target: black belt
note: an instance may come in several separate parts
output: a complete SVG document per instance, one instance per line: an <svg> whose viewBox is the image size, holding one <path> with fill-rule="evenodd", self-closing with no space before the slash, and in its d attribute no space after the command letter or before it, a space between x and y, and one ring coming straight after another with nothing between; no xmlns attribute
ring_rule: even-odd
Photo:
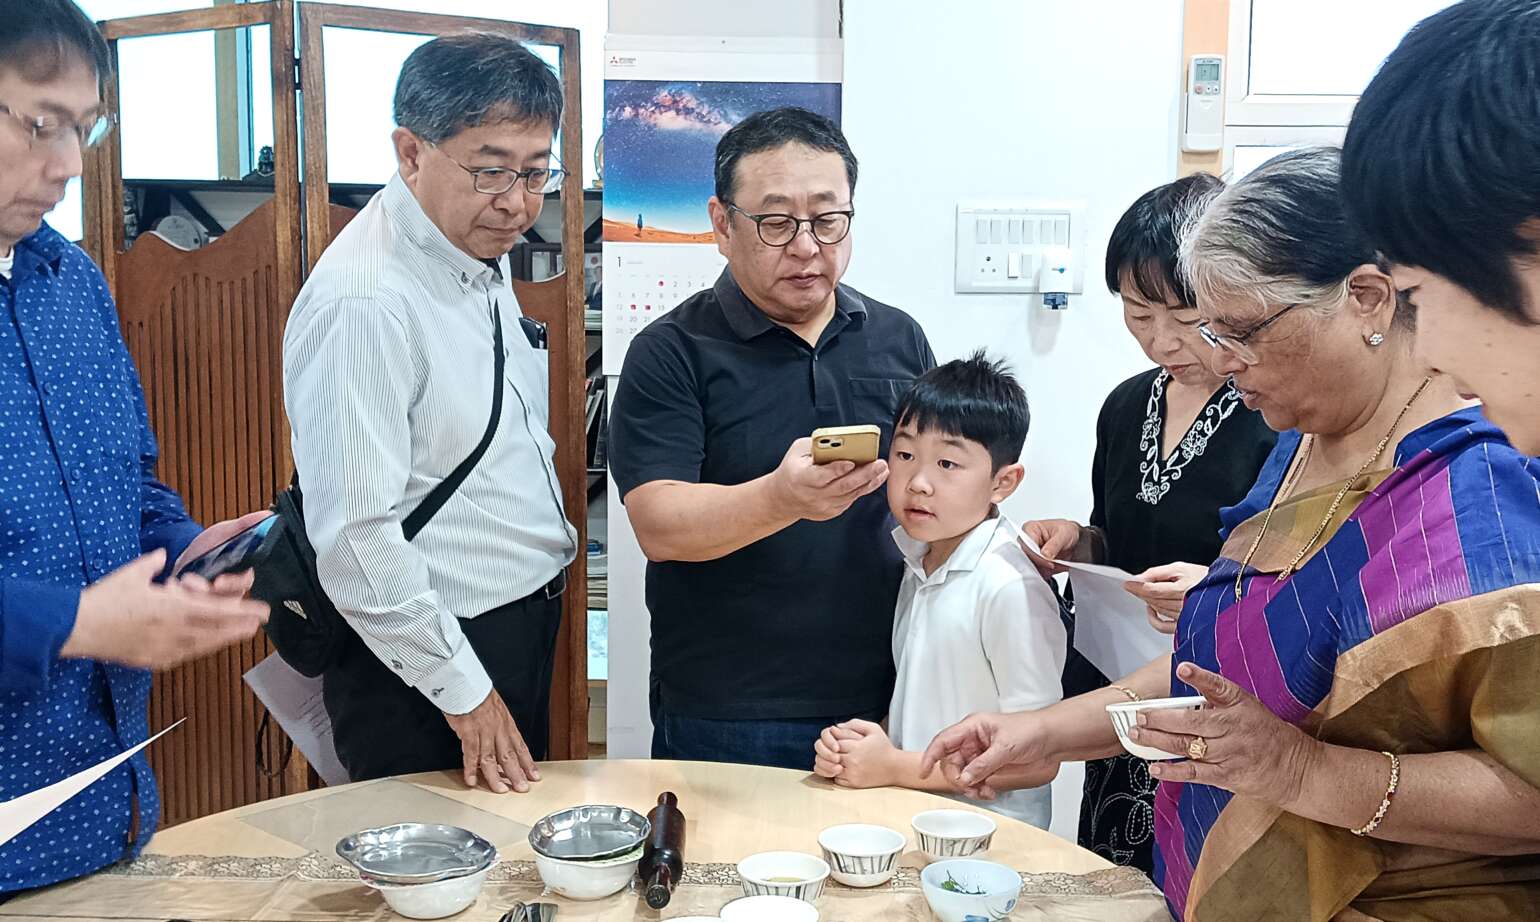
<svg viewBox="0 0 1540 922"><path fill-rule="evenodd" d="M560 597L567 587L567 576L564 568L549 582L520 601L548 600Z"/></svg>
<svg viewBox="0 0 1540 922"><path fill-rule="evenodd" d="M532 603L542 602L559 598L567 587L567 580L566 571L562 570L550 581L543 586L526 596L482 613L481 617L485 617L510 612Z"/></svg>

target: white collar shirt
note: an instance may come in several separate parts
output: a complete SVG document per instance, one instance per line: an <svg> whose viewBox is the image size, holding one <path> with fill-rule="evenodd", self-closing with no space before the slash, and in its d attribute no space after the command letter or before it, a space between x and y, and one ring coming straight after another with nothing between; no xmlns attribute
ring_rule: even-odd
<svg viewBox="0 0 1540 922"><path fill-rule="evenodd" d="M1067 639L1055 596L1017 543L1014 527L1002 514L980 522L934 572L927 575L922 561L929 545L912 539L899 527L892 534L905 558L905 570L895 611L892 647L897 676L889 717L890 737L898 749L923 751L936 734L974 712L1010 712L1040 708L1060 700ZM1051 798L1047 786L1012 792L982 806L1046 828L1051 814Z"/></svg>
<svg viewBox="0 0 1540 922"><path fill-rule="evenodd" d="M307 531L317 552L319 576L330 598L381 661L448 713L467 713L485 698L493 685L457 623L527 596L554 579L576 556L576 535L563 510L548 423L548 381L544 353L533 348L520 328L521 311L501 271L459 250L439 230L398 175L340 232L305 283L288 321L284 344L285 401L292 429L292 448L305 496ZM503 408L496 436L477 467L413 542L403 539L401 521L474 449L484 435L492 405L494 303L501 318L506 359Z"/></svg>

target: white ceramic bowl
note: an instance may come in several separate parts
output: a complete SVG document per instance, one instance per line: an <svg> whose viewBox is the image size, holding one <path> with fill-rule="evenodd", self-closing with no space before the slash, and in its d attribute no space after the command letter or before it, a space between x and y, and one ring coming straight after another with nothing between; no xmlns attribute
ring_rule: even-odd
<svg viewBox="0 0 1540 922"><path fill-rule="evenodd" d="M811 903L821 896L830 871L829 865L820 858L798 852L764 852L743 859L736 867L745 897L764 896L785 896Z"/></svg>
<svg viewBox="0 0 1540 922"><path fill-rule="evenodd" d="M942 922L972 922L976 920L1001 920L1007 918L1016 906L1022 887L1022 879L1016 871L999 863L970 859L953 859L932 864L922 871L921 878L923 892L932 910Z"/></svg>
<svg viewBox="0 0 1540 922"><path fill-rule="evenodd" d="M1125 749L1133 755L1146 760L1165 760L1187 758L1186 753L1177 754L1132 742L1127 734L1136 724L1138 712L1150 710L1198 710L1206 703L1202 696L1167 698L1122 702L1106 706L1119 740Z"/></svg>
<svg viewBox="0 0 1540 922"><path fill-rule="evenodd" d="M894 876L899 858L907 845L907 838L897 831L881 826L862 824L846 824L827 828L819 836L818 841L835 880L848 886L860 888L878 886Z"/></svg>
<svg viewBox="0 0 1540 922"><path fill-rule="evenodd" d="M643 848L638 848L629 853L615 858L590 861L574 861L551 858L535 852L535 862L542 880L553 891L570 899L582 901L602 899L623 890L633 878L643 853Z"/></svg>
<svg viewBox="0 0 1540 922"><path fill-rule="evenodd" d="M784 896L762 895L741 898L730 902L721 909L719 918L724 922L819 922L820 915L816 907L804 901Z"/></svg>
<svg viewBox="0 0 1540 922"><path fill-rule="evenodd" d="M421 884L387 884L364 879L366 884L380 891L387 905L399 915L415 919L439 919L455 914L469 907L477 900L491 867L491 865L473 874Z"/></svg>
<svg viewBox="0 0 1540 922"><path fill-rule="evenodd" d="M931 861L970 857L986 851L990 848L997 826L994 820L980 812L956 809L944 809L923 812L914 816L912 822L919 847Z"/></svg>

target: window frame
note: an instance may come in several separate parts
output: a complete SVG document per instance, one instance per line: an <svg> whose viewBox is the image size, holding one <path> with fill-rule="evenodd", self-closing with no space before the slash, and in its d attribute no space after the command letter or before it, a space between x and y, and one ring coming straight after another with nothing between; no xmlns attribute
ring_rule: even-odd
<svg viewBox="0 0 1540 922"><path fill-rule="evenodd" d="M1225 116L1226 140L1226 161L1230 159L1229 130L1238 127L1297 128L1339 127L1345 130L1358 99L1357 95L1300 95L1252 94L1250 90L1253 4L1256 0L1233 0L1230 4L1228 75Z"/></svg>
<svg viewBox="0 0 1540 922"><path fill-rule="evenodd" d="M1225 176L1233 176L1236 149L1242 147L1265 146L1296 147L1310 145L1340 145L1345 137L1346 126L1322 125L1227 125L1224 134L1222 169Z"/></svg>

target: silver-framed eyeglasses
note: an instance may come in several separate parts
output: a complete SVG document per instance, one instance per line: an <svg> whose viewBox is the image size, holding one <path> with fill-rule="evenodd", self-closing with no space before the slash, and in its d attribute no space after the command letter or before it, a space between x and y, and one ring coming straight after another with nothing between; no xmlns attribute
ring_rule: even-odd
<svg viewBox="0 0 1540 922"><path fill-rule="evenodd" d="M541 195L561 190L566 174L565 170L554 166L517 170L500 167L473 168L465 165L437 145L433 145L451 161L473 177L474 187L477 192L494 196L506 193L522 180L527 191L532 194Z"/></svg>
<svg viewBox="0 0 1540 922"><path fill-rule="evenodd" d="M730 202L725 205L730 212L735 211L755 223L759 238L765 245L778 248L788 246L796 237L803 225L807 226L810 234L817 243L824 245L836 245L848 235L854 213L853 209L825 212L809 218L799 218L791 214L779 213L752 214L747 212Z"/></svg>
<svg viewBox="0 0 1540 922"><path fill-rule="evenodd" d="M49 116L33 116L20 113L0 102L0 113L15 121L29 137L31 145L59 146L73 138L82 150L94 148L104 140L115 123L114 116L105 112L99 112L81 121Z"/></svg>
<svg viewBox="0 0 1540 922"><path fill-rule="evenodd" d="M1259 356L1249 342L1253 337L1305 302L1299 302L1286 306L1267 317L1259 323L1242 332L1231 334L1217 333L1207 321L1200 323L1197 328L1200 335L1210 347L1224 349L1249 365L1256 365L1259 361Z"/></svg>

